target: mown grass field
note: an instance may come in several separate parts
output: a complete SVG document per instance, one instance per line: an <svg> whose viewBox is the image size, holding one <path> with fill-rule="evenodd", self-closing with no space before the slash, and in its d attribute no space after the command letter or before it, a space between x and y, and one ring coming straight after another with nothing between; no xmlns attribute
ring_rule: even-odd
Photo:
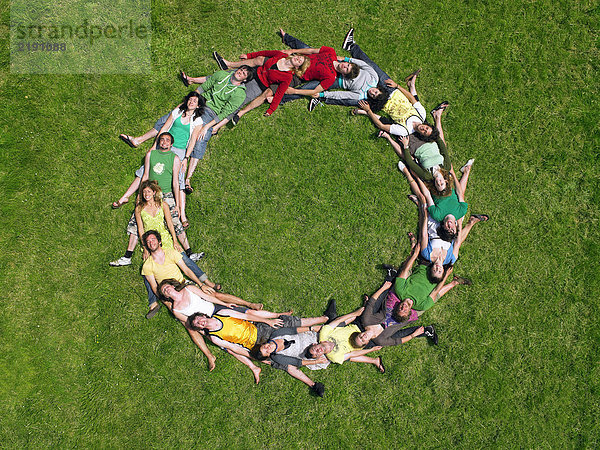
<svg viewBox="0 0 600 450"><path fill-rule="evenodd" d="M255 1L167 1L153 3L152 67L143 75L17 75L10 72L9 36L10 4L0 1L0 218L0 285L4 294L0 306L0 446L6 448L42 447L387 448L501 447L590 448L599 446L598 279L599 240L598 3L589 1L409 2L324 1L317 5ZM438 327L441 345L433 347L421 340L381 351L388 371L384 374L356 363L308 374L326 385L326 398L310 397L307 387L281 372L264 367L260 385L254 386L250 371L216 348L217 368L211 374L184 329L164 311L147 322L145 291L138 273L142 252L136 251L133 266L114 269L107 264L124 252L130 206L113 212L109 206L126 188L146 148L133 151L117 139L118 133L142 134L187 92L176 76L178 68L196 76L216 71L212 50L230 59L245 51L282 48L275 32L279 26L313 45L332 45L344 56L340 43L349 26L356 26L356 38L366 52L398 81L419 66L424 69L416 85L427 111L444 99L452 104L444 117L446 137L456 167L476 158L467 193L471 211L488 213L493 220L476 226L463 248L454 273L472 278L474 286L456 288L421 319ZM213 139L193 181L196 191L189 199L190 239L194 248L207 252L200 266L228 291L277 311L288 307L305 316L319 314L329 298L335 297L342 313L359 307L362 293L375 291L383 277L376 264L402 262L409 249L405 233L416 228L417 214L391 148L375 138L370 121L333 105L306 112L306 100L281 106L271 118L262 117L263 108L248 114L237 127Z"/></svg>

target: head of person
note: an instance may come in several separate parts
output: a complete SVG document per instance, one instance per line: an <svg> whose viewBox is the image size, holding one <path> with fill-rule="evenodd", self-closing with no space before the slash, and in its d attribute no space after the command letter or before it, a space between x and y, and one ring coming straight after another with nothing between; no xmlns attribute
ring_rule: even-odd
<svg viewBox="0 0 600 450"><path fill-rule="evenodd" d="M179 110L184 113L188 110L193 111L192 120L194 120L199 117L203 114L206 102L204 98L196 91L190 91L182 100Z"/></svg>
<svg viewBox="0 0 600 450"><path fill-rule="evenodd" d="M408 321L410 317L412 309L413 303L413 299L408 298L400 302L396 303L392 312L392 317L396 322L401 323Z"/></svg>
<svg viewBox="0 0 600 450"><path fill-rule="evenodd" d="M439 137L439 131L434 127L426 122L417 125L414 130L413 133L416 137L425 142L432 142L436 141Z"/></svg>
<svg viewBox="0 0 600 450"><path fill-rule="evenodd" d="M142 242L146 249L151 253L157 250L161 245L161 237L159 232L155 230L146 231L142 237Z"/></svg>
<svg viewBox="0 0 600 450"><path fill-rule="evenodd" d="M339 63L337 67L337 72L341 74L345 78L349 79L353 79L357 77L360 72L360 68L356 64L349 62L343 62Z"/></svg>
<svg viewBox="0 0 600 450"><path fill-rule="evenodd" d="M181 292L186 286L186 284L172 278L168 278L170 279L165 279L159 284L158 289L159 298L164 301L172 301L172 295L174 291Z"/></svg>
<svg viewBox="0 0 600 450"><path fill-rule="evenodd" d="M438 261L431 264L430 265L427 272L427 275L430 282L436 284L442 281L444 274L445 269L442 263Z"/></svg>
<svg viewBox="0 0 600 450"><path fill-rule="evenodd" d="M456 218L451 214L447 214L444 218L441 223L441 227L440 231L442 234L438 233L443 240L450 242L457 237L458 231L458 224Z"/></svg>
<svg viewBox="0 0 600 450"><path fill-rule="evenodd" d="M242 65L237 69L233 72L232 77L239 82L244 83L248 83L253 79L254 75L254 70L250 66L246 65Z"/></svg>
<svg viewBox="0 0 600 450"><path fill-rule="evenodd" d="M292 63L295 68L293 72L294 72L297 77L302 77L308 69L312 61L307 57L303 55L293 54L288 57L292 60ZM297 66L298 62L300 64Z"/></svg>
<svg viewBox="0 0 600 450"><path fill-rule="evenodd" d="M352 333L349 339L352 345L357 348L361 348L367 345L371 339L371 334L368 330L363 332L358 332Z"/></svg>
<svg viewBox="0 0 600 450"><path fill-rule="evenodd" d="M208 316L203 313L195 313L187 317L187 326L192 329L196 331L201 331L205 330L208 324Z"/></svg>
<svg viewBox="0 0 600 450"><path fill-rule="evenodd" d="M454 181L452 176L448 170L441 168L443 169L436 170L433 175L433 181L427 183L427 186L431 192L433 192L436 197L445 197L451 195L454 185ZM434 144L427 144L430 145L436 145Z"/></svg>
<svg viewBox="0 0 600 450"><path fill-rule="evenodd" d="M329 349L325 342L321 343L319 343L311 344L306 350L306 357L312 359L317 359L324 355L328 352Z"/></svg>
<svg viewBox="0 0 600 450"><path fill-rule="evenodd" d="M158 136L157 140L159 148L163 149L170 149L174 141L174 138L171 133L167 132L163 132Z"/></svg>
<svg viewBox="0 0 600 450"><path fill-rule="evenodd" d="M381 85L377 85L379 86L370 88L367 92L367 101L374 112L378 111L382 109L389 99L389 95L386 89Z"/></svg>
<svg viewBox="0 0 600 450"><path fill-rule="evenodd" d="M156 204L161 205L162 203L162 191L156 180L145 180L140 184L139 190L141 193L137 205L142 207L146 205L149 201L153 200Z"/></svg>
<svg viewBox="0 0 600 450"><path fill-rule="evenodd" d="M250 355L255 359L259 361L264 361L270 358L271 354L276 351L276 343L272 340L268 340L267 342L261 345L255 345L251 351L250 350Z"/></svg>

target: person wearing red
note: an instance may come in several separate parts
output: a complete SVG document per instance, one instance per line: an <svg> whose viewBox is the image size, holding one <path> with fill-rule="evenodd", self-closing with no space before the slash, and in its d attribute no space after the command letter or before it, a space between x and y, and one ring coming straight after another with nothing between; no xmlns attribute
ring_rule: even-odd
<svg viewBox="0 0 600 450"><path fill-rule="evenodd" d="M214 56L220 67L235 68L243 64L256 68L256 80L263 93L254 99L245 107L237 113L237 117L234 116L233 120L234 124L246 113L264 103L268 98L272 98L270 106L264 115L269 117L277 108L282 98L286 91L293 83L294 75L299 76L307 69L310 63L308 58L302 55L290 55L287 53L276 50L263 51L248 53L240 56L240 61L234 62L228 61L222 58L219 54L215 52Z"/></svg>

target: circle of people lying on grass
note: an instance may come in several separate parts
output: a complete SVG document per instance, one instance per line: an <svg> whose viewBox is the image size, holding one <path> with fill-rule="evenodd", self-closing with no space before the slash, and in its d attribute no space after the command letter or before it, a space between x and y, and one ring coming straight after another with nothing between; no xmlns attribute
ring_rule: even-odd
<svg viewBox="0 0 600 450"><path fill-rule="evenodd" d="M253 361L261 361L284 371L309 386L314 395L323 396L325 389L299 369L304 366L314 370L349 361L374 365L381 373L386 372L382 358L366 356L384 347L403 344L415 338L425 337L435 345L439 339L433 326L408 326L456 285L471 285L470 280L455 276L448 282L461 246L475 223L489 220L489 216L472 214L466 224L462 225L468 207L464 196L473 161L469 160L460 170L462 174L460 180L454 171L444 139L441 117L449 102L443 102L431 111L434 125L425 122L426 112L418 97L415 84L420 69L405 77L406 88L399 85L364 53L354 39L354 29L349 29L342 46L352 57L341 57L330 47L312 48L280 29L281 41L291 49L255 52L241 55L238 61L225 60L216 51L213 55L221 70L207 76L192 77L180 72L184 86L199 84L173 111L162 116L149 131L137 137L122 134L119 138L134 148L151 139L155 139L132 183L112 208L120 208L138 191L135 209L127 227L129 242L124 256L109 265L129 266L139 235L143 237L143 259L142 274L148 293L148 320L157 313L163 302L180 321L208 360L209 371L215 368L215 357L205 343L205 337L249 367L257 384L262 370ZM212 282L196 263L204 254L193 252L185 232L189 225L185 211L186 196L192 193L191 179L211 137L230 121L234 127L245 114L264 103L270 103L264 116L271 116L281 104L302 97L309 97L308 111L322 104L353 107L351 114L368 116L400 158L397 166L407 179L413 194L408 196L417 205L419 212L419 236L409 233L411 252L399 268L383 265L386 272L384 283L373 295L364 297L364 305L352 313L338 316L335 301L331 300L320 317L303 318L264 310L262 304L251 303L224 291L220 284Z"/></svg>

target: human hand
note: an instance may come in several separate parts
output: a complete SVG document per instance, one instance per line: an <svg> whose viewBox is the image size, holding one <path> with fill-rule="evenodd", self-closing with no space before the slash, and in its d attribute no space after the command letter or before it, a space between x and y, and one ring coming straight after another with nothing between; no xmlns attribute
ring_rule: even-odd
<svg viewBox="0 0 600 450"><path fill-rule="evenodd" d="M279 328L283 326L283 320L281 319L267 319L266 322L269 325L274 328Z"/></svg>
<svg viewBox="0 0 600 450"><path fill-rule="evenodd" d="M327 357L325 355L321 355L318 359L315 360L315 364L323 364L327 362Z"/></svg>
<svg viewBox="0 0 600 450"><path fill-rule="evenodd" d="M182 253L184 251L180 244L176 242L174 244L174 248L177 252Z"/></svg>
<svg viewBox="0 0 600 450"><path fill-rule="evenodd" d="M403 146L405 149L409 147L409 138L408 136L404 136L400 138L400 141Z"/></svg>
<svg viewBox="0 0 600 450"><path fill-rule="evenodd" d="M310 96L313 98L317 99L321 96L320 95L319 93L315 93Z"/></svg>
<svg viewBox="0 0 600 450"><path fill-rule="evenodd" d="M423 333L424 333L424 328L423 326L419 326L412 334L412 336L415 337Z"/></svg>
<svg viewBox="0 0 600 450"><path fill-rule="evenodd" d="M212 295L216 294L215 293L215 290L207 285L205 284L201 286L201 290L207 294Z"/></svg>
<svg viewBox="0 0 600 450"><path fill-rule="evenodd" d="M378 351L382 349L384 347L380 346L375 346L370 349L373 351Z"/></svg>
<svg viewBox="0 0 600 450"><path fill-rule="evenodd" d="M386 86L393 88L397 88L398 86L398 84L394 81L390 79L386 79L385 82Z"/></svg>
<svg viewBox="0 0 600 450"><path fill-rule="evenodd" d="M143 254L142 256L144 261L149 257L149 253L147 249L145 247L143 250Z"/></svg>
<svg viewBox="0 0 600 450"><path fill-rule="evenodd" d="M209 127L205 126L203 126L198 136L199 141L200 140L204 139L208 131Z"/></svg>
<svg viewBox="0 0 600 450"><path fill-rule="evenodd" d="M371 108L370 107L369 103L364 100L360 100L358 103L359 107L364 110L366 111L370 111Z"/></svg>

